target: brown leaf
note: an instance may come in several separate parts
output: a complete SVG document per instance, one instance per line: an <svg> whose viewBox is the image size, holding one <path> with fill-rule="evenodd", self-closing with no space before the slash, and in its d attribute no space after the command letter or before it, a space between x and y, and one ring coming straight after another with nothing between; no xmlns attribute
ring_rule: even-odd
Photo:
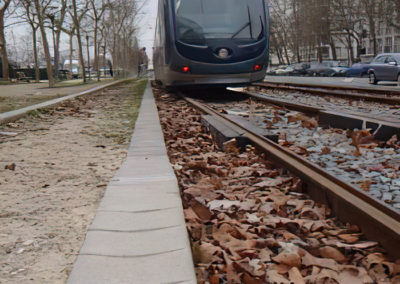
<svg viewBox="0 0 400 284"><path fill-rule="evenodd" d="M263 279L262 279L259 277L254 277L251 275L247 273L244 273L243 282L245 284L260 284L264 283Z"/></svg>
<svg viewBox="0 0 400 284"><path fill-rule="evenodd" d="M240 153L240 151L237 146L237 142L235 138L233 139L228 141L224 143L223 142L222 150L227 153L231 153L238 154Z"/></svg>
<svg viewBox="0 0 400 284"><path fill-rule="evenodd" d="M218 284L220 283L219 274L218 276L218 272L219 271L215 270L214 271L211 275L210 273L209 279L209 283L212 284Z"/></svg>
<svg viewBox="0 0 400 284"><path fill-rule="evenodd" d="M192 208L187 208L189 209L185 209L184 212L185 220L187 220L189 222L195 222L200 221L200 219L196 213L194 212Z"/></svg>
<svg viewBox="0 0 400 284"><path fill-rule="evenodd" d="M15 171L16 167L16 165L17 164L13 163L9 165L6 165L5 168L7 170Z"/></svg>
<svg viewBox="0 0 400 284"><path fill-rule="evenodd" d="M276 177L278 178L263 178L263 181L259 183L253 185L256 187L273 187L281 185L291 180L291 179L280 177Z"/></svg>
<svg viewBox="0 0 400 284"><path fill-rule="evenodd" d="M335 271L339 271L339 266L335 260L331 259L322 258L318 258L313 256L309 253L307 251L300 249L301 251L301 255L303 255L302 260L302 264L305 266L316 266L326 268L328 268Z"/></svg>
<svg viewBox="0 0 400 284"><path fill-rule="evenodd" d="M356 243L359 239L359 234L342 234L338 236L339 238L343 240L347 243L352 244Z"/></svg>
<svg viewBox="0 0 400 284"><path fill-rule="evenodd" d="M370 190L370 189L372 182L367 180L365 181L363 181L360 186L361 189L367 192L371 191Z"/></svg>
<svg viewBox="0 0 400 284"><path fill-rule="evenodd" d="M290 284L291 282L283 276L278 273L277 271L273 270L267 270L267 283L273 283L286 284Z"/></svg>
<svg viewBox="0 0 400 284"><path fill-rule="evenodd" d="M296 267L294 267L290 269L289 274L289 280L294 283L299 284L305 284L305 281L298 268Z"/></svg>
<svg viewBox="0 0 400 284"><path fill-rule="evenodd" d="M338 250L334 248L329 246L327 246L320 248L319 251L322 257L326 258L330 258L340 263L347 261L346 257Z"/></svg>
<svg viewBox="0 0 400 284"><path fill-rule="evenodd" d="M238 274L233 266L233 264L228 264L226 269L227 271L227 283L230 284L234 284L241 283L241 280Z"/></svg>
<svg viewBox="0 0 400 284"><path fill-rule="evenodd" d="M285 251L272 258L272 260L278 263L284 264L290 267L300 267L301 265L301 258L299 254L292 252L285 252Z"/></svg>
<svg viewBox="0 0 400 284"><path fill-rule="evenodd" d="M345 266L339 274L339 283L348 284L357 284L372 283L374 282L372 278L368 275L367 271L362 267L350 266Z"/></svg>
<svg viewBox="0 0 400 284"><path fill-rule="evenodd" d="M219 260L218 256L215 255L219 254L217 253L222 254L222 249L213 245L209 243L204 242L200 244L198 242L193 245L193 256L195 263L210 264L215 261Z"/></svg>
<svg viewBox="0 0 400 284"><path fill-rule="evenodd" d="M331 153L331 149L329 147L326 147L322 148L322 149L321 153L325 155L326 154L330 154Z"/></svg>
<svg viewBox="0 0 400 284"><path fill-rule="evenodd" d="M191 199L193 200L190 200L189 205L196 214L201 220L205 222L210 220L212 215L212 214L208 208L208 207L204 205L195 199Z"/></svg>

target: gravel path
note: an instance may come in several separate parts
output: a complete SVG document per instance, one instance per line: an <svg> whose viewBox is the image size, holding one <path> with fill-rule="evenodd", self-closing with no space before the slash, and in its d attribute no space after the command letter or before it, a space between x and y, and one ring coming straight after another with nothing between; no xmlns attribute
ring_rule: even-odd
<svg viewBox="0 0 400 284"><path fill-rule="evenodd" d="M79 98L73 101L69 101L53 110L39 112L0 128L0 283L65 283L85 236L87 228L90 223L107 184L124 160L140 102L140 93L144 88L144 82L135 85L131 83L104 91L98 94Z"/></svg>

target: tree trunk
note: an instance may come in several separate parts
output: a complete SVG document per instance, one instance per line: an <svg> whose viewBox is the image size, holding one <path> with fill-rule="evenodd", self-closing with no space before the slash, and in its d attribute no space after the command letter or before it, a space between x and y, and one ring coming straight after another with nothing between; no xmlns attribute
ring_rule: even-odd
<svg viewBox="0 0 400 284"><path fill-rule="evenodd" d="M336 61L337 59L337 55L335 43L333 39L331 37L330 44L332 52L332 59Z"/></svg>
<svg viewBox="0 0 400 284"><path fill-rule="evenodd" d="M41 33L43 45L46 61L49 84L50 89L51 88L55 86L53 74L53 67L52 67L50 54L48 42L43 20L42 9L39 3L39 0L34 0L35 4L36 10L38 16L39 26Z"/></svg>
<svg viewBox="0 0 400 284"><path fill-rule="evenodd" d="M1 11L0 14L0 48L2 63L2 71L3 79L5 80L9 80L9 65L7 51L6 44L6 40L4 30L4 11Z"/></svg>
<svg viewBox="0 0 400 284"><path fill-rule="evenodd" d="M35 81L36 83L40 82L40 73L38 60L37 43L37 35L36 37L37 28L33 27L35 26L30 26L32 27L32 34L33 48L35 67Z"/></svg>
<svg viewBox="0 0 400 284"><path fill-rule="evenodd" d="M100 76L99 63L99 59L98 42L97 44L98 36L98 25L97 20L95 20L94 33L94 66L96 70L97 74L97 81L100 81Z"/></svg>
<svg viewBox="0 0 400 284"><path fill-rule="evenodd" d="M53 70L56 81L58 78L58 73L59 66L58 62L57 47L55 31L54 23L52 26L52 34L53 46L54 62L53 61L54 65Z"/></svg>
<svg viewBox="0 0 400 284"><path fill-rule="evenodd" d="M76 2L76 0L72 0L74 17L74 21L76 29L76 33L78 44L79 56L80 66L82 70L81 71L81 75L84 83L86 83L85 68L85 66L83 56L83 51L81 38L80 25L78 18Z"/></svg>
<svg viewBox="0 0 400 284"><path fill-rule="evenodd" d="M72 64L73 48L73 31L70 31L72 32L68 35L70 36L69 43L70 47L69 52L69 68L72 76Z"/></svg>

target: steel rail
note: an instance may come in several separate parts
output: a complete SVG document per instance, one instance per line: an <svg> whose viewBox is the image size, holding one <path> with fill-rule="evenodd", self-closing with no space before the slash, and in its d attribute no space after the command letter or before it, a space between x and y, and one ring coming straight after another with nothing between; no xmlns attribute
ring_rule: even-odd
<svg viewBox="0 0 400 284"><path fill-rule="evenodd" d="M229 89L229 91L245 95L267 103L276 105L313 115L318 117L319 122L322 126L327 127L341 128L343 129L354 128L361 129L364 125L368 128L372 129L372 133L376 131L375 136L377 140L387 141L394 135L400 135L400 120L385 118L376 118L364 113L346 111L342 112L334 110L328 110L327 108L310 106L302 103L298 103L282 99L268 97L262 94L255 93L250 91L238 91L234 89Z"/></svg>
<svg viewBox="0 0 400 284"><path fill-rule="evenodd" d="M352 88L351 87L337 86L338 87L330 86L304 85L292 83L280 83L265 82L261 83L257 83L252 85L256 87L267 88L273 88L286 90L299 91L317 95L320 96L334 96L346 98L363 100L389 104L392 105L400 105L400 92L396 92L388 90L372 90ZM375 95L380 94L382 95Z"/></svg>
<svg viewBox="0 0 400 284"><path fill-rule="evenodd" d="M327 204L337 218L343 222L348 222L358 225L366 236L370 239L377 241L387 250L389 254L395 257L400 257L400 251L398 247L400 243L400 213L389 207L382 202L374 199L370 196L333 176L320 167L310 162L304 158L264 137L259 135L247 129L220 113L201 103L190 98L184 97L186 101L202 112L211 115L223 124L239 133L243 133L243 136L250 140L259 150L267 154L269 158L286 168L306 182L306 191L315 200Z"/></svg>

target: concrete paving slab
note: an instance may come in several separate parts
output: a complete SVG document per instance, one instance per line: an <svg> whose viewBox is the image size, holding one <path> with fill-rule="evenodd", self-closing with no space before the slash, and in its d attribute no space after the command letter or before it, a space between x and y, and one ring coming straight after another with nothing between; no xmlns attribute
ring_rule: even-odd
<svg viewBox="0 0 400 284"><path fill-rule="evenodd" d="M135 159L130 159L125 162L117 172L116 177L141 177L147 175L150 166L152 170L152 175L165 175L169 174L174 177L174 173L168 159L167 155L157 156L145 155L135 156Z"/></svg>
<svg viewBox="0 0 400 284"><path fill-rule="evenodd" d="M141 189L131 190L119 189L115 189L111 191L107 191L99 206L98 210L107 211L119 211L132 212L153 210L160 209L166 209L171 208L182 207L181 199L179 193L174 193L164 194L160 191L150 191Z"/></svg>
<svg viewBox="0 0 400 284"><path fill-rule="evenodd" d="M159 254L186 249L187 247L187 242L186 227L179 225L160 229L148 230L144 231L126 232L100 231L89 231L86 237L86 241L81 250L80 254L87 255L94 255L120 257L138 257Z"/></svg>
<svg viewBox="0 0 400 284"><path fill-rule="evenodd" d="M183 213L182 203L176 178L168 159L157 111L151 90L148 85L145 93L126 161L111 181L100 204L95 218L88 231L85 241L67 283L138 283L142 284L155 283L196 283L193 261Z"/></svg>
<svg viewBox="0 0 400 284"><path fill-rule="evenodd" d="M197 283L193 277L192 272L185 263L192 263L192 260L186 257L191 253L186 248L185 250L145 257L129 258L123 258L107 257L83 255L79 257L71 274L68 282L72 284L130 284L134 283L145 284L189 283L193 284Z"/></svg>
<svg viewBox="0 0 400 284"><path fill-rule="evenodd" d="M117 212L101 211L97 212L96 216L89 230L128 231L126 232L132 231L155 230L170 227L174 227L182 224L182 212L181 208L170 208L170 209L151 211L133 213L127 212Z"/></svg>

